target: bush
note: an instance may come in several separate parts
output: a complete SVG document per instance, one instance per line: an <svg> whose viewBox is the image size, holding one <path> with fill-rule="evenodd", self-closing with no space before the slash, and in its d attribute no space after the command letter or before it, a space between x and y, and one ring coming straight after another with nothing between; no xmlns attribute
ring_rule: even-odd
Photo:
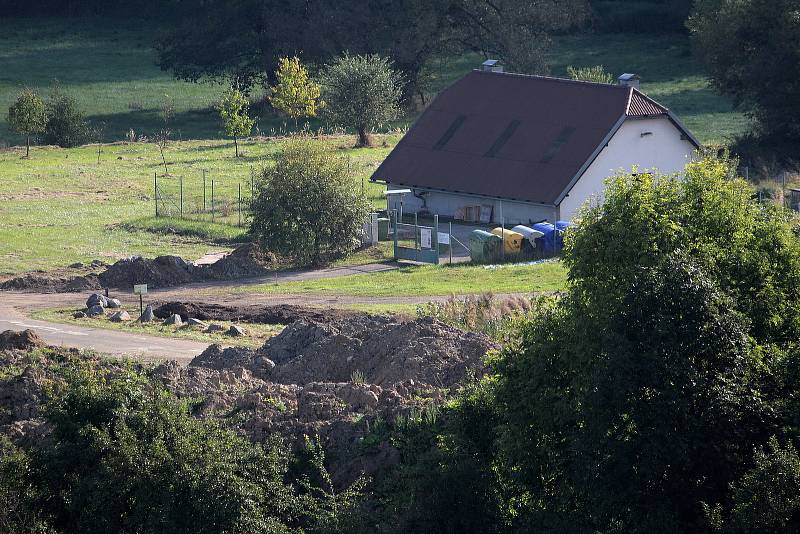
<svg viewBox="0 0 800 534"><path fill-rule="evenodd" d="M79 146L87 142L90 137L89 127L78 107L77 101L72 97L55 90L48 100L46 107L47 119L42 136L43 143L68 148Z"/></svg>
<svg viewBox="0 0 800 534"><path fill-rule="evenodd" d="M366 197L360 192L348 161L320 143L304 136L291 139L283 145L276 157L274 166L265 169L258 185L252 209L251 232L266 249L291 258L299 265L318 265L347 254L358 246L361 231L370 207Z"/></svg>
<svg viewBox="0 0 800 534"><path fill-rule="evenodd" d="M55 532L84 532L201 533L224 532L256 533L267 532L338 532L345 530L359 503L363 480L339 494L332 489L319 445L309 444L309 462L298 462L277 437L265 445L254 444L210 420L196 419L189 414L190 407L133 371L115 371L115 376L105 377L106 371L88 370L68 376L66 387L55 386L55 398L47 404L46 415L53 431L50 437L37 445L28 455L7 455L0 441L0 498L6 497L9 486L21 504L9 509L25 511L30 519L45 518Z"/></svg>

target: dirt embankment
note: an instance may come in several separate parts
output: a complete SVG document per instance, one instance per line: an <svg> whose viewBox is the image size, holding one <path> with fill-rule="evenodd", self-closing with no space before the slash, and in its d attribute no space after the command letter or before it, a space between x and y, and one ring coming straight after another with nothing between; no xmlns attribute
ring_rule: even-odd
<svg viewBox="0 0 800 534"><path fill-rule="evenodd" d="M321 309L292 305L274 305L270 306L248 305L225 305L206 303L172 301L160 305L153 311L156 317L165 319L175 314L180 315L183 321L194 318L206 321L228 321L264 324L277 324L288 325L299 320L318 322L325 322L337 319L344 320L367 317L366 313L356 311L339 309Z"/></svg>
<svg viewBox="0 0 800 534"><path fill-rule="evenodd" d="M328 450L334 479L341 484L348 483L363 473L374 474L397 461L399 453L387 440L366 439L373 433L377 420L391 422L398 418L438 407L453 388L470 374L481 375L484 371L483 357L494 345L484 336L461 331L432 319L409 319L362 314L297 320L259 349L210 347L185 367L170 361L147 372L179 397L203 398L194 415L201 417L214 417L255 441L264 441L274 433L280 433L299 445L305 435L320 437ZM13 414L0 421L0 430L20 439L41 434L38 404L46 395L40 371L26 369L21 375L0 381L0 413ZM0 364L19 365L24 353L14 350L0 353Z"/></svg>
<svg viewBox="0 0 800 534"><path fill-rule="evenodd" d="M107 267L103 262L94 262L86 267L80 266L50 273L42 272L29 273L0 282L0 290L14 290L50 293L61 292L76 292L106 288L130 288L135 284L146 284L151 288L159 288L183 285L187 283L255 277L267 274L276 261L274 255L263 250L256 244L249 243L240 246L213 264L203 265L196 265L177 256L161 256L151 259L136 257L122 259Z"/></svg>

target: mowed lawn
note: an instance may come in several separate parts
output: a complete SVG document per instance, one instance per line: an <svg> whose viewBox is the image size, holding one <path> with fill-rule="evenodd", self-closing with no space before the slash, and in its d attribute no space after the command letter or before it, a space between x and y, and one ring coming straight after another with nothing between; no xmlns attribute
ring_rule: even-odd
<svg viewBox="0 0 800 534"><path fill-rule="evenodd" d="M133 255L176 254L193 260L210 251L225 250L244 237L246 220L238 227L238 194L240 184L244 195L248 194L252 173L258 173L284 140L253 139L242 143L244 157L235 158L231 142L225 140L177 142L168 146L166 153L170 177L165 178L158 147L148 143L120 144L103 146L99 165L96 146L67 149L37 147L32 150L30 159L24 159L22 150L0 152L0 273L9 274L38 269L46 270L92 259L111 261ZM368 182L368 177L396 141L396 137L381 137L388 147L352 150L353 139L348 136L333 136L322 140L342 155L351 158L356 180L352 187L360 187L363 180L365 190L377 207L385 206L382 188ZM210 214L200 216L200 222L178 220L179 182L183 177L185 212L202 208L203 168L206 172L206 207L210 209L211 197L210 184L214 180L217 215L212 225ZM173 199L168 205L172 219L154 218L154 172L159 175L160 188Z"/></svg>
<svg viewBox="0 0 800 534"><path fill-rule="evenodd" d="M410 266L391 271L326 279L246 286L240 291L276 294L300 294L320 296L381 297L406 297L463 295L487 292L500 293L537 293L564 290L567 282L567 272L561 261L549 261L530 265L514 265L482 266L470 265Z"/></svg>

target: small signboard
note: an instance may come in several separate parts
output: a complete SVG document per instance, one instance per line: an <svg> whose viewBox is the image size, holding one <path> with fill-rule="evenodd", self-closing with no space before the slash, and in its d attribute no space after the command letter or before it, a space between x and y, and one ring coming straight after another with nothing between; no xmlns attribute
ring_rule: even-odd
<svg viewBox="0 0 800 534"><path fill-rule="evenodd" d="M446 245L450 245L450 234L445 232L438 232L438 242L441 246L442 244Z"/></svg>
<svg viewBox="0 0 800 534"><path fill-rule="evenodd" d="M432 229L428 228L420 228L420 242L421 248L430 249L432 246Z"/></svg>
<svg viewBox="0 0 800 534"><path fill-rule="evenodd" d="M142 284L138 285L134 285L134 294L136 294L143 295L148 293L147 286L147 284Z"/></svg>

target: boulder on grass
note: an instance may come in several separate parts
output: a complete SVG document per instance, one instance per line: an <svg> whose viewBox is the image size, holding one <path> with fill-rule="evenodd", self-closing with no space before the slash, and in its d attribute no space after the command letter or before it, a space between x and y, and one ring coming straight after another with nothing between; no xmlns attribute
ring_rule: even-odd
<svg viewBox="0 0 800 534"><path fill-rule="evenodd" d="M121 310L116 312L110 316L109 320L113 322L123 322L131 320L131 316L125 310Z"/></svg>
<svg viewBox="0 0 800 534"><path fill-rule="evenodd" d="M86 312L82 311L77 311L72 314L72 316L73 318L78 319L87 317L87 316Z"/></svg>
<svg viewBox="0 0 800 534"><path fill-rule="evenodd" d="M86 303L86 307L89 309L95 306L100 306L104 308L108 307L108 300L103 294L94 293L87 299Z"/></svg>
<svg viewBox="0 0 800 534"><path fill-rule="evenodd" d="M204 329L208 329L208 325L204 322L198 319L194 318L189 318L186 323L187 326L194 327L199 327Z"/></svg>
<svg viewBox="0 0 800 534"><path fill-rule="evenodd" d="M139 318L138 321L143 323L147 322L151 322L155 320L155 316L151 305L147 305L144 310L142 314Z"/></svg>
<svg viewBox="0 0 800 534"><path fill-rule="evenodd" d="M109 308L120 308L121 306L121 301L115 298L106 299L108 303L106 307Z"/></svg>
<svg viewBox="0 0 800 534"><path fill-rule="evenodd" d="M208 333L215 333L222 332L226 330L224 326L217 324L211 324L206 328L205 332Z"/></svg>
<svg viewBox="0 0 800 534"><path fill-rule="evenodd" d="M93 317L102 315L105 313L103 305L97 304L88 308L85 312L86 316Z"/></svg>
<svg viewBox="0 0 800 534"><path fill-rule="evenodd" d="M183 322L180 315L176 314L173 314L164 321L163 324L164 325L182 326Z"/></svg>
<svg viewBox="0 0 800 534"><path fill-rule="evenodd" d="M227 332L226 331L227 335L235 337L245 336L246 332L240 327L236 325L231 325Z"/></svg>

